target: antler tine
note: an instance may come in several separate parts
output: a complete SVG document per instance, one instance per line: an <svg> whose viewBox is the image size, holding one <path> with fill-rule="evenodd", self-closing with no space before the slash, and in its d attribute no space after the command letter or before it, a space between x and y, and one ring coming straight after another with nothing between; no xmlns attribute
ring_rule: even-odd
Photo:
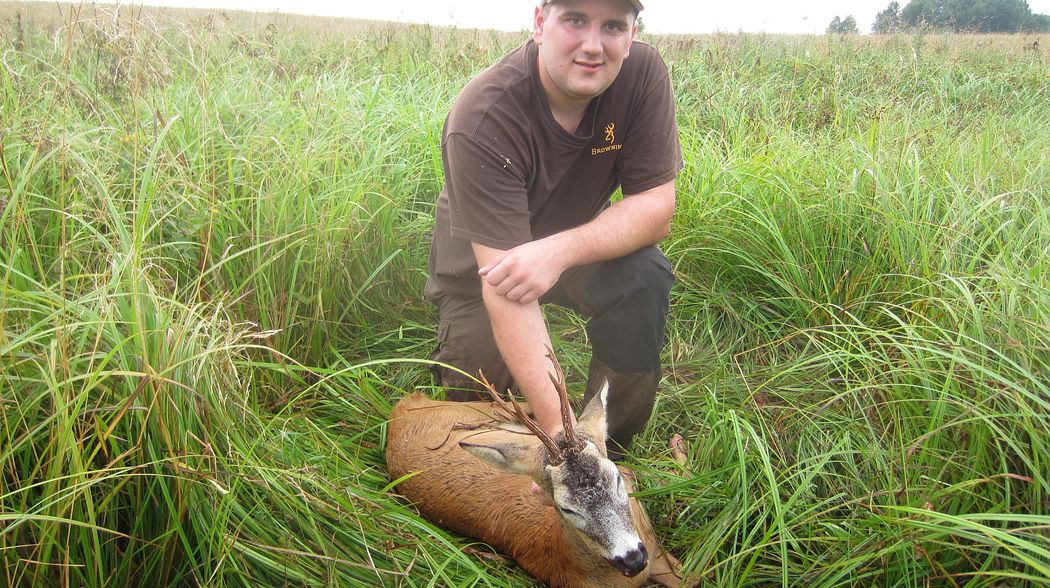
<svg viewBox="0 0 1050 588"><path fill-rule="evenodd" d="M502 409L516 414L520 422L524 425L541 441L548 451L549 457L553 465L559 465L563 460L562 452L549 434L545 431L532 419L526 415L512 394L508 390L508 396L510 400L510 404L503 400L495 388L479 370L479 375L482 383L492 398Z"/></svg>
<svg viewBox="0 0 1050 588"><path fill-rule="evenodd" d="M478 374L482 384L494 402L504 410L512 413L514 412L512 406L504 400L502 398L496 390L493 384L488 381L483 372L480 369Z"/></svg>
<svg viewBox="0 0 1050 588"><path fill-rule="evenodd" d="M572 423L572 410L568 399L568 395L565 383L564 373L550 345L546 343L547 357L552 363L554 368L554 373L548 373L549 377L558 393L561 406L561 413L564 431L568 447L577 447L583 444L575 435Z"/></svg>

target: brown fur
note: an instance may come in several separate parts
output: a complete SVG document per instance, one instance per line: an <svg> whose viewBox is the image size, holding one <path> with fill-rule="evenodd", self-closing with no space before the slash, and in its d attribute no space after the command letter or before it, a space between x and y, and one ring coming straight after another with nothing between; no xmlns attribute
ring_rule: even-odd
<svg viewBox="0 0 1050 588"><path fill-rule="evenodd" d="M418 392L401 400L393 410L388 428L386 458L391 480L415 473L397 486L398 491L412 502L427 519L444 528L481 540L515 559L519 565L535 577L553 587L640 587L652 573L656 581L669 586L677 585L676 563L659 545L643 507L635 498L630 500L635 525L650 554L650 564L640 575L626 578L601 557L588 553L585 539L570 525L564 524L552 506L542 504L531 492L531 480L526 476L501 472L461 449L458 441L483 444L505 441L540 443L504 417L500 409L487 402L458 403L433 401ZM498 429L483 425L492 422L501 423Z"/></svg>

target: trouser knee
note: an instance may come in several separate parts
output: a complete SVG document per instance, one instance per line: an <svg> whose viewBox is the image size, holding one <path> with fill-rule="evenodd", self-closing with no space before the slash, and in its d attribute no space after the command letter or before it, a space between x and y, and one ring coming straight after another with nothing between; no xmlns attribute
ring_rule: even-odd
<svg viewBox="0 0 1050 588"><path fill-rule="evenodd" d="M607 413L609 455L615 459L623 456L635 435L643 430L653 410L660 374L660 354L665 341L665 330L669 306L669 294L674 280L670 263L656 247L648 247L625 257L599 264L587 278L585 293L578 306L589 318L587 329L592 345L592 358L589 370L586 399L596 393L606 378L610 383Z"/></svg>
<svg viewBox="0 0 1050 588"><path fill-rule="evenodd" d="M604 263L588 286L587 304L590 317L587 328L595 356L611 368L622 373L658 371L660 367L659 355L665 340L664 334L669 307L669 293L674 280L670 264L658 249L650 246L626 257Z"/></svg>
<svg viewBox="0 0 1050 588"><path fill-rule="evenodd" d="M425 296L438 307L440 316L436 347L430 357L435 363L430 368L437 384L445 389L446 396L449 400L460 401L485 400L489 398L487 391L475 380L482 374L501 394L512 385L512 377L497 347L488 316L481 298L460 298L447 295L428 282Z"/></svg>

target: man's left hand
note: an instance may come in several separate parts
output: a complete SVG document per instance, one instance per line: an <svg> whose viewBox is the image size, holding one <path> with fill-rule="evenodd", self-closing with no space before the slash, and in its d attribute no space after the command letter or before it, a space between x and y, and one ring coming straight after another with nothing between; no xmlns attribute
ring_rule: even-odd
<svg viewBox="0 0 1050 588"><path fill-rule="evenodd" d="M494 292L511 300L524 304L537 300L557 282L565 268L561 265L555 243L550 239L539 239L497 254L484 266L479 269L479 275L492 287Z"/></svg>

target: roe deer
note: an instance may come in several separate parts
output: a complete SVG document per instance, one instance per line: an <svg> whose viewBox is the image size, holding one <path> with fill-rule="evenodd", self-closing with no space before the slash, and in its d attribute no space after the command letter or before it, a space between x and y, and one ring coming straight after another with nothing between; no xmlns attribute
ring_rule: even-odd
<svg viewBox="0 0 1050 588"><path fill-rule="evenodd" d="M667 586L679 586L678 561L662 551L643 506L629 494L632 485L605 453L607 384L591 399L574 429L561 369L554 363L557 376L550 375L560 395L564 432L548 437L511 396L511 404L504 402L486 381L493 402L446 402L431 400L418 392L401 400L392 412L387 435L386 460L391 480L414 474L397 484L398 492L410 500L425 517L441 527L481 540L513 558L534 577L553 587L639 587L649 579ZM532 492L534 480L555 503L544 502Z"/></svg>

